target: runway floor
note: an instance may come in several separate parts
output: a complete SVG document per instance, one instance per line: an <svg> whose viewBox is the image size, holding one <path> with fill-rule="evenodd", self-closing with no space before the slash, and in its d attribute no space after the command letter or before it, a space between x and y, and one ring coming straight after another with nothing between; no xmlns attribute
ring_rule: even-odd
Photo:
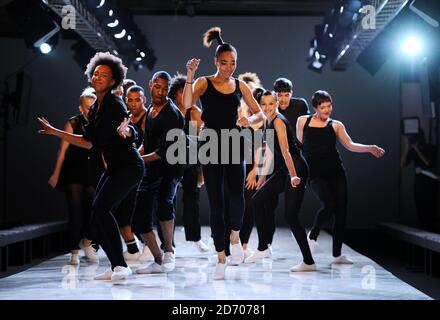
<svg viewBox="0 0 440 320"><path fill-rule="evenodd" d="M354 265L331 266L331 236L323 231L319 238L319 248L314 255L318 268L317 272L299 273L290 273L289 268L301 261L299 249L289 230L284 227L276 230L273 246L273 257L254 264L244 264L237 266L228 266L225 280L213 280L212 276L215 265L216 258L213 252L200 254L194 244L184 240L184 233L181 227L177 227L175 236L176 248L176 270L167 274L145 275L134 275L125 281L117 282L92 280L95 274L103 271L110 266L102 250L100 250L100 265L92 264L82 261L79 266L68 265L69 254L55 257L25 271L0 280L0 300L123 300L294 300L427 300L431 298L397 278L370 259L344 245L342 252L355 261ZM253 250L258 242L255 228L250 241L250 246ZM203 227L202 237L207 243L210 233L209 227ZM139 264L130 264L133 270Z"/></svg>

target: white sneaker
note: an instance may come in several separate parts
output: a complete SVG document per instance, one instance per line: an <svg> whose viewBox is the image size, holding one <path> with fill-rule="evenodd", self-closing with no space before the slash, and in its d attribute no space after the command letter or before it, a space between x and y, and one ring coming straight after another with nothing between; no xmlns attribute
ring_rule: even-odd
<svg viewBox="0 0 440 320"><path fill-rule="evenodd" d="M123 280L125 279L132 274L132 271L129 266L125 267L120 266L116 266L113 271L112 275L111 276L111 280Z"/></svg>
<svg viewBox="0 0 440 320"><path fill-rule="evenodd" d="M230 246L231 260L231 265L238 265L244 262L244 254L243 249L240 242L234 245L231 244Z"/></svg>
<svg viewBox="0 0 440 320"><path fill-rule="evenodd" d="M164 255L162 263L163 269L164 267L165 272L169 272L174 270L175 266L175 254L171 252L165 252Z"/></svg>
<svg viewBox="0 0 440 320"><path fill-rule="evenodd" d="M155 262L149 264L145 264L136 269L136 273L139 274L150 274L161 273L165 273L165 271L163 267L163 265L160 265Z"/></svg>
<svg viewBox="0 0 440 320"><path fill-rule="evenodd" d="M113 272L111 269L107 269L105 272L95 276L94 279L95 280L111 280Z"/></svg>
<svg viewBox="0 0 440 320"><path fill-rule="evenodd" d="M290 272L305 272L316 271L316 265L314 264L310 265L306 264L303 262L299 263L301 264L296 265L291 268L290 267Z"/></svg>
<svg viewBox="0 0 440 320"><path fill-rule="evenodd" d="M139 258L139 260L143 262L148 261L153 261L154 259L153 255L152 254L147 245L144 245L143 251Z"/></svg>
<svg viewBox="0 0 440 320"><path fill-rule="evenodd" d="M244 250L244 260L245 260L253 254L253 251L249 249L245 249L247 250Z"/></svg>
<svg viewBox="0 0 440 320"><path fill-rule="evenodd" d="M273 254L272 253L271 247L268 247L267 249L263 251L259 251L258 249L250 256L243 262L247 263L254 263L261 259L268 257L269 257Z"/></svg>
<svg viewBox="0 0 440 320"><path fill-rule="evenodd" d="M80 260L78 254L71 254L69 262L70 265L78 265L80 264Z"/></svg>
<svg viewBox="0 0 440 320"><path fill-rule="evenodd" d="M209 251L209 247L201 240L197 241L194 241L195 244L200 253L204 253L208 251Z"/></svg>
<svg viewBox="0 0 440 320"><path fill-rule="evenodd" d="M353 264L354 262L350 259L344 255L341 255L341 256L334 258L331 264Z"/></svg>
<svg viewBox="0 0 440 320"><path fill-rule="evenodd" d="M126 261L138 261L140 259L141 255L139 252L137 252L133 254L129 253L128 251L124 251L123 254L125 262Z"/></svg>
<svg viewBox="0 0 440 320"><path fill-rule="evenodd" d="M216 266L215 271L213 275L213 280L221 280L225 279L225 277L226 263L217 263Z"/></svg>
<svg viewBox="0 0 440 320"><path fill-rule="evenodd" d="M319 246L318 242L315 240L313 240L309 238L310 234L310 230L307 235L307 239L310 250L312 254L315 253Z"/></svg>
<svg viewBox="0 0 440 320"><path fill-rule="evenodd" d="M91 244L90 246L84 247L83 248L83 249L85 256L88 260L89 261L95 263L99 263L99 259L96 251Z"/></svg>

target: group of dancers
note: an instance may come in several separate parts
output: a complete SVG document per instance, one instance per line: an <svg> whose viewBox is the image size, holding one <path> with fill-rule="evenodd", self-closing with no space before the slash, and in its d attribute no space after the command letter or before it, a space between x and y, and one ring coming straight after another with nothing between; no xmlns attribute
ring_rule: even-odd
<svg viewBox="0 0 440 320"><path fill-rule="evenodd" d="M291 272L316 271L312 252L323 224L333 216L333 263L344 264L353 262L341 252L347 212L347 184L345 170L336 147L337 139L348 151L370 153L377 157L383 156L385 150L375 145L365 145L353 142L342 123L331 118L333 102L329 93L320 90L314 93L311 100L314 113L310 114L305 99L293 98L293 85L288 79L280 78L274 82L274 91L263 89L256 74L247 73L234 78L237 61L237 49L222 40L220 27L213 27L202 36L206 47L217 41L214 61L216 71L214 75L195 77L200 61L195 58L188 60L186 76L178 75L173 78L165 71L155 72L148 84L151 98L148 108L144 88L125 78L127 69L119 58L108 53L99 52L90 60L85 72L93 89L84 91L80 98L80 115L70 118L63 130L55 128L43 117L38 118L42 128L39 133L57 136L62 139L54 172L49 181L50 185L65 191L69 207L71 254L70 264L79 264L78 250L81 245L90 260L97 261L96 251L100 245L110 261L112 268L96 276L95 280L121 280L133 274L126 261L137 260L144 262L134 272L143 274L172 272L175 267L174 221L176 213L176 195L179 184L183 189L183 218L186 240L193 241L199 251L205 252L209 249L201 239L199 217L200 187L205 184L209 202L211 234L217 257L213 280L225 279L226 266L253 263L271 255L275 224L274 215L280 192L285 194L285 217L302 253L303 261L291 268ZM219 133L223 130L239 130L243 128L273 133L273 143L256 148L251 163L245 163L241 151L230 147L229 158L236 152L240 153L239 161L215 161L204 164L171 164L166 153L174 143L166 139L168 131L180 129L188 144L193 143L191 133L202 136L205 129ZM309 235L300 224L299 215L307 183L322 204ZM247 247L255 220L258 237L258 248L253 252ZM140 253L134 234L144 243L144 249ZM161 242L160 246L153 230L156 223ZM224 141L219 139L217 154L224 148ZM128 250L123 252L121 234ZM205 141L196 138L196 143L203 145ZM196 105L200 99L201 109Z"/></svg>

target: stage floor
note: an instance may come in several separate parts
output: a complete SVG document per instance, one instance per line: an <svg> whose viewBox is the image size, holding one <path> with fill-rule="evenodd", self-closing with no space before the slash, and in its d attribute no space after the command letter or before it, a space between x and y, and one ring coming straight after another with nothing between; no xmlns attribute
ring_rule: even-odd
<svg viewBox="0 0 440 320"><path fill-rule="evenodd" d="M145 275L134 275L122 282L100 281L93 280L94 275L103 271L109 267L109 263L101 249L99 266L81 261L78 267L67 265L69 255L62 255L46 261L25 271L0 280L0 300L30 299L61 300L111 300L139 300L196 300L200 299L239 300L288 300L292 299L309 300L343 300L347 299L362 300L425 300L431 298L397 278L370 259L344 245L343 252L356 262L350 266L331 266L331 236L322 232L319 239L319 248L314 256L318 268L317 272L301 273L289 273L289 268L301 261L299 249L289 230L285 228L277 228L273 245L274 254L271 259L266 259L255 264L226 267L226 281L212 280L212 275L216 259L213 253L200 254L192 243L184 241L184 234L181 227L177 227L175 236L176 248L176 270L167 274ZM258 242L255 228L250 241L250 246L253 250ZM207 241L210 234L209 227L203 227L202 234L203 240ZM130 264L134 271L137 264Z"/></svg>

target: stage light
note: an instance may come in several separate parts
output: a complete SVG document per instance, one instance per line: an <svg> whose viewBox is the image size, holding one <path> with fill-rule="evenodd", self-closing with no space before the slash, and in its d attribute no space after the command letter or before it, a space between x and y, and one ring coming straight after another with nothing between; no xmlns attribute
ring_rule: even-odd
<svg viewBox="0 0 440 320"><path fill-rule="evenodd" d="M126 30L124 28L120 33L116 34L114 34L114 37L118 39L122 39L126 34Z"/></svg>
<svg viewBox="0 0 440 320"><path fill-rule="evenodd" d="M47 54L51 52L52 48L48 43L42 43L39 48L40 48L40 50L43 54Z"/></svg>
<svg viewBox="0 0 440 320"><path fill-rule="evenodd" d="M119 21L118 19L114 19L116 20L107 24L108 27L113 28L117 26L118 26L119 22Z"/></svg>
<svg viewBox="0 0 440 320"><path fill-rule="evenodd" d="M101 0L100 3L95 7L99 9L100 8L104 6L105 4L105 0Z"/></svg>
<svg viewBox="0 0 440 320"><path fill-rule="evenodd" d="M410 36L403 41L401 48L404 53L409 56L417 56L422 50L422 45L421 40L414 36Z"/></svg>

